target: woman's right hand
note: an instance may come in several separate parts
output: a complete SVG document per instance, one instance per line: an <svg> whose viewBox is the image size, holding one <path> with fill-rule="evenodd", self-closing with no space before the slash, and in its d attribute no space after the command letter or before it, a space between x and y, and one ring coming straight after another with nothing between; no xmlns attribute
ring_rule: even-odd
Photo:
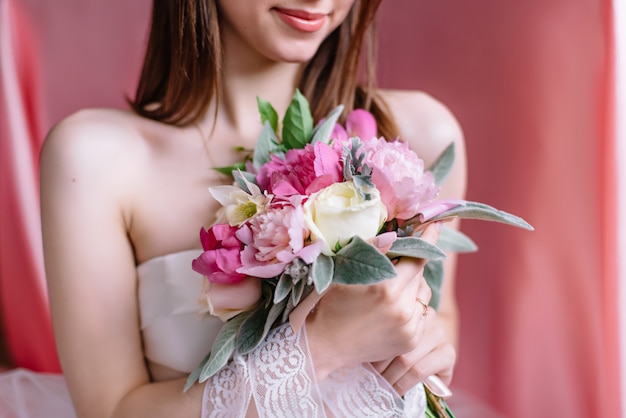
<svg viewBox="0 0 626 418"><path fill-rule="evenodd" d="M333 285L318 303L315 311L310 314L306 323L308 340L315 367L318 380L323 379L335 369L360 363L386 360L411 351L417 347L425 327L424 306L416 298L428 303L431 296L431 290L422 275L426 260L404 258L396 265L397 277L372 285ZM437 226L431 225L422 233L422 238L432 243L436 243L439 233Z"/></svg>

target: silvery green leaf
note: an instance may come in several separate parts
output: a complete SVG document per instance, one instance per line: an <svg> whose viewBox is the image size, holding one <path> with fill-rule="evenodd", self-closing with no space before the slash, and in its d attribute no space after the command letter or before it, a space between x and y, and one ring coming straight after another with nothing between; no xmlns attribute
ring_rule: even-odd
<svg viewBox="0 0 626 418"><path fill-rule="evenodd" d="M452 142L442 153L433 164L429 169L433 173L436 185L441 185L448 175L453 165L455 157L455 146Z"/></svg>
<svg viewBox="0 0 626 418"><path fill-rule="evenodd" d="M344 107L343 105L339 105L331 111L329 115L325 119L325 120L314 129L312 138L310 142L311 144L315 144L317 142L330 143L331 138L330 137L337 121L343 111Z"/></svg>
<svg viewBox="0 0 626 418"><path fill-rule="evenodd" d="M278 126L278 115L276 111L271 104L267 101L257 96L257 103L259 112L261 116L261 122L264 124L267 120L272 128L274 132L277 132Z"/></svg>
<svg viewBox="0 0 626 418"><path fill-rule="evenodd" d="M237 185L244 191L249 194L253 193L250 191L247 183L256 184L256 176L252 173L237 170L232 172L232 175Z"/></svg>
<svg viewBox="0 0 626 418"><path fill-rule="evenodd" d="M455 207L440 214L429 220L428 222L457 217L463 219L473 219L498 222L514 226L528 230L534 230L534 228L524 220L521 218L511 214L482 203L472 202L465 202L467 203Z"/></svg>
<svg viewBox="0 0 626 418"><path fill-rule="evenodd" d="M253 165L258 169L264 164L270 161L270 155L280 149L276 135L269 121L265 121L256 143L253 155Z"/></svg>
<svg viewBox="0 0 626 418"><path fill-rule="evenodd" d="M260 303L242 323L236 338L235 347L239 353L244 354L248 353L258 346L265 336L264 330L268 317L271 308L266 305L268 304ZM284 301L279 303L280 304L284 303Z"/></svg>
<svg viewBox="0 0 626 418"><path fill-rule="evenodd" d="M313 119L308 102L302 94L297 89L287 110L283 120L282 137L282 144L285 149L304 148L311 138L313 127Z"/></svg>
<svg viewBox="0 0 626 418"><path fill-rule="evenodd" d="M292 298L286 299L287 303L283 311L281 321L280 323L286 323L289 319L289 315L293 310L297 306L293 303ZM311 285L307 285L305 284L303 292L301 298L301 300L305 298L313 291L314 287Z"/></svg>
<svg viewBox="0 0 626 418"><path fill-rule="evenodd" d="M462 232L444 225L441 230L437 244L438 247L445 251L450 251L460 253L474 252L478 250L478 248L474 241Z"/></svg>
<svg viewBox="0 0 626 418"><path fill-rule="evenodd" d="M190 376L185 387L187 389L194 383L190 380L194 375L198 374L198 381L202 383L219 371L228 361L234 352L237 335L242 324L249 315L249 312L244 312L232 318L224 323L217 336L208 357L197 367L201 370L197 374L197 370Z"/></svg>
<svg viewBox="0 0 626 418"><path fill-rule="evenodd" d="M263 331L263 336L262 341L265 337L273 327L277 319L281 317L288 303L286 299L281 302L276 304L273 304L267 316Z"/></svg>
<svg viewBox="0 0 626 418"><path fill-rule="evenodd" d="M282 274L279 279L274 293L273 300L274 303L278 303L287 297L291 291L293 286L292 280L290 276L286 274Z"/></svg>
<svg viewBox="0 0 626 418"><path fill-rule="evenodd" d="M429 260L426 264L424 268L423 276L431 289L432 295L429 304L432 307L437 311L441 296L441 290L443 282L444 273L443 262L440 260Z"/></svg>
<svg viewBox="0 0 626 418"><path fill-rule="evenodd" d="M272 305L268 308L264 305L255 310L242 324L236 342L236 349L241 354L246 354L257 348L267 335L272 328L277 319L282 316L284 310L287 305L287 298L278 303Z"/></svg>
<svg viewBox="0 0 626 418"><path fill-rule="evenodd" d="M446 258L446 254L438 247L418 237L399 237L393 244L387 253L386 256L390 258L394 258L406 256L408 257L429 259L438 260Z"/></svg>
<svg viewBox="0 0 626 418"><path fill-rule="evenodd" d="M306 283L304 280L301 280L295 284L291 293L291 301L295 307L300 301L303 294Z"/></svg>
<svg viewBox="0 0 626 418"><path fill-rule="evenodd" d="M189 376L184 387L183 392L185 392L192 386L197 382L200 377L201 373L205 366L208 362L211 356L211 352L209 352L199 364L192 372Z"/></svg>
<svg viewBox="0 0 626 418"><path fill-rule="evenodd" d="M325 255L321 253L313 263L312 272L313 282L317 293L321 294L328 289L333 280L333 276L334 264L333 258Z"/></svg>
<svg viewBox="0 0 626 418"><path fill-rule="evenodd" d="M386 279L395 277L396 273L395 269L388 257L380 252L376 248L356 235L352 240L337 253L334 258L334 267L333 282L345 284L368 284L377 283Z"/></svg>

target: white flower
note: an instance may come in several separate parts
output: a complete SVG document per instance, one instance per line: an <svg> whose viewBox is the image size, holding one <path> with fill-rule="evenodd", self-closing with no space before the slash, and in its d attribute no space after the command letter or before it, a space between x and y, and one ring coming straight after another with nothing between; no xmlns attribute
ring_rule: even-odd
<svg viewBox="0 0 626 418"><path fill-rule="evenodd" d="M211 194L223 207L218 214L218 218L217 223L222 223L224 219L232 226L240 226L253 216L265 212L273 196L263 194L259 188L254 183L247 183L247 186L251 193L248 193L239 187L231 185L216 186L209 188Z"/></svg>
<svg viewBox="0 0 626 418"><path fill-rule="evenodd" d="M371 199L366 200L361 197L352 181L348 181L341 183L335 183L310 196L304 205L305 222L311 233L311 238L320 240L324 243L322 251L325 255L333 255L337 244L343 246L353 237L357 235L365 240L375 237L387 217L387 211L381 200L378 190L374 189L366 190Z"/></svg>

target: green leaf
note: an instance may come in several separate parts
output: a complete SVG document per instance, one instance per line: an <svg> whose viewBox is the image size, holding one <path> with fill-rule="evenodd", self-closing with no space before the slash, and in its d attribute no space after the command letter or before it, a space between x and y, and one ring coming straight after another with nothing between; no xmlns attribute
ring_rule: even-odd
<svg viewBox="0 0 626 418"><path fill-rule="evenodd" d="M265 338L278 318L281 316L287 304L287 298L280 302L272 305L269 309L265 304L260 304L242 324L236 342L237 351L241 354L245 354L255 349Z"/></svg>
<svg viewBox="0 0 626 418"><path fill-rule="evenodd" d="M249 190L248 183L256 184L256 176L251 173L243 171L234 171L232 174L235 181L238 186L244 191L249 194L253 193Z"/></svg>
<svg viewBox="0 0 626 418"><path fill-rule="evenodd" d="M308 102L302 94L297 89L283 119L282 138L282 144L285 149L303 148L310 140L313 128L313 119Z"/></svg>
<svg viewBox="0 0 626 418"><path fill-rule="evenodd" d="M267 101L257 96L257 103L259 112L261 116L261 121L263 125L265 122L269 122L270 125L274 132L277 132L278 126L278 115L276 111L271 104Z"/></svg>
<svg viewBox="0 0 626 418"><path fill-rule="evenodd" d="M441 230L437 244L438 247L445 251L449 251L461 253L474 252L478 250L477 244L462 232L444 225Z"/></svg>
<svg viewBox="0 0 626 418"><path fill-rule="evenodd" d="M238 352L242 354L245 354L251 351L258 346L265 336L264 332L265 326L269 314L270 308L264 303L260 303L243 322L240 327L239 332L236 337L235 346Z"/></svg>
<svg viewBox="0 0 626 418"><path fill-rule="evenodd" d="M312 268L312 276L315 289L318 294L321 294L328 289L333 280L333 276L334 264L333 258L325 255L321 253L314 262Z"/></svg>
<svg viewBox="0 0 626 418"><path fill-rule="evenodd" d="M383 254L370 244L366 242L358 236L354 236L352 240L337 253L334 258L334 265L333 282L345 284L368 284L377 283L386 279L396 277L396 272L393 265L387 256Z"/></svg>
<svg viewBox="0 0 626 418"><path fill-rule="evenodd" d="M305 280L299 280L293 287L293 289L291 293L291 303L295 306L299 303L301 299L304 292L304 288L306 284Z"/></svg>
<svg viewBox="0 0 626 418"><path fill-rule="evenodd" d="M408 257L430 259L438 260L446 258L446 254L438 247L420 238L410 236L412 237L400 237L395 241L386 255L388 257L393 259L394 258L406 256Z"/></svg>
<svg viewBox="0 0 626 418"><path fill-rule="evenodd" d="M246 167L245 162L240 162L230 166L218 167L214 167L213 170L217 171L223 174L232 176L234 171L235 172L239 170L245 170Z"/></svg>
<svg viewBox="0 0 626 418"><path fill-rule="evenodd" d="M190 388L197 382L200 377L201 373L205 366L208 362L211 356L211 352L209 352L200 363L192 372L189 376L184 387L183 392L186 392Z"/></svg>
<svg viewBox="0 0 626 418"><path fill-rule="evenodd" d="M331 138L330 137L337 121L344 109L344 105L340 105L333 109L330 113L324 120L322 123L315 127L312 134L311 144L318 142L330 143Z"/></svg>
<svg viewBox="0 0 626 418"><path fill-rule="evenodd" d="M465 202L467 203L455 207L440 214L429 220L429 222L433 222L439 220L454 218L469 219L473 219L498 222L514 226L528 230L534 230L534 228L524 220L521 218L511 214L482 203L472 202Z"/></svg>
<svg viewBox="0 0 626 418"><path fill-rule="evenodd" d="M441 290L443 282L444 274L443 262L440 260L429 260L424 267L423 276L431 289L432 295L429 304L432 307L437 310L440 302L441 294Z"/></svg>
<svg viewBox="0 0 626 418"><path fill-rule="evenodd" d="M256 143L253 155L253 165L258 169L264 164L270 161L271 154L281 150L281 148L275 133L269 121L265 121Z"/></svg>
<svg viewBox="0 0 626 418"><path fill-rule="evenodd" d="M291 291L293 286L293 282L291 277L287 274L282 274L279 279L276 288L273 299L274 303L279 303L287 297Z"/></svg>
<svg viewBox="0 0 626 418"><path fill-rule="evenodd" d="M455 146L452 142L442 153L433 164L429 169L433 173L436 185L441 185L444 181L448 175L453 165L455 157Z"/></svg>
<svg viewBox="0 0 626 418"><path fill-rule="evenodd" d="M227 321L220 330L216 338L208 358L203 361L204 365L198 366L201 370L200 371L198 380L200 384L205 381L216 373L227 364L233 353L235 348L235 341L241 325L249 315L249 312L244 312ZM185 388L188 388L189 379ZM194 375L197 373L194 371Z"/></svg>

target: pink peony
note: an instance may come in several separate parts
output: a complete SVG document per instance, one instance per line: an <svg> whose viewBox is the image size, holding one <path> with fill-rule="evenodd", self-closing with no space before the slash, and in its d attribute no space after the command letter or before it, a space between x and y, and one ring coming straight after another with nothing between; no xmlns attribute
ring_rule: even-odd
<svg viewBox="0 0 626 418"><path fill-rule="evenodd" d="M271 160L261 167L257 176L257 181L262 190L279 197L287 197L295 195L308 195L339 180L342 174L342 168L340 162L340 155L326 144L317 142L314 146L308 143L304 149L292 149L286 152L284 160L276 155L271 155Z"/></svg>
<svg viewBox="0 0 626 418"><path fill-rule="evenodd" d="M245 246L241 256L243 266L237 269L237 272L248 275L265 278L272 278L282 273L286 265L293 261L296 257L300 257L308 264L312 263L321 252L321 242L305 246L305 240L309 234L305 226L302 207L297 200L295 206L285 205L273 208L262 214L253 218L236 233Z"/></svg>
<svg viewBox="0 0 626 418"><path fill-rule="evenodd" d="M409 219L416 215L422 207L428 204L436 198L440 189L435 183L432 173L424 170L424 163L408 146L404 141L387 141L383 138L372 138L364 141L363 150L366 154L363 162L373 169L372 180L380 192L382 200L388 211L388 219Z"/></svg>
<svg viewBox="0 0 626 418"><path fill-rule="evenodd" d="M235 234L238 228L225 224L215 224L207 232L203 227L200 232L200 238L204 251L201 255L192 262L192 269L197 272L206 276L209 281L213 283L229 284L236 283L244 279L247 276L236 271L241 265L241 260L240 255L242 244Z"/></svg>

